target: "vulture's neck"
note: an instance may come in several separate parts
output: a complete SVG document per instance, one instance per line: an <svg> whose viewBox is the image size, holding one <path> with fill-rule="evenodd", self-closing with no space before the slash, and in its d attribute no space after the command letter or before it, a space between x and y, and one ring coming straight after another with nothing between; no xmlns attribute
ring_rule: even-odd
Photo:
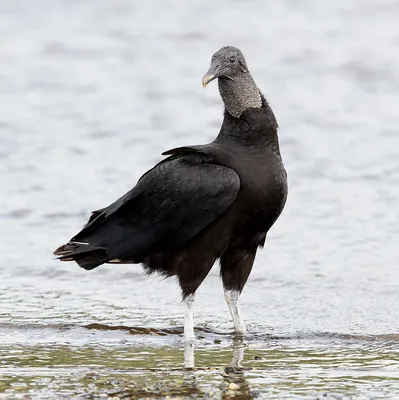
<svg viewBox="0 0 399 400"><path fill-rule="evenodd" d="M261 94L249 73L241 75L240 79L233 80L219 79L219 87L220 93L225 104L225 114L221 129L216 141L233 140L242 144L248 146L262 150L266 146L274 150L279 156L279 145L277 133L278 125L274 114L267 101Z"/></svg>
<svg viewBox="0 0 399 400"><path fill-rule="evenodd" d="M250 108L262 108L262 100L260 92L249 72L247 72L240 75L233 80L225 78L219 78L218 83L220 94L224 102L226 108L230 115L234 117L239 118L244 111Z"/></svg>

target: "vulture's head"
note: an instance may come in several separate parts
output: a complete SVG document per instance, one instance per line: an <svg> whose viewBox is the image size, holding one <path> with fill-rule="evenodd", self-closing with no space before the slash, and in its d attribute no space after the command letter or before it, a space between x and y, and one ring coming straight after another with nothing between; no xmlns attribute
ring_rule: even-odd
<svg viewBox="0 0 399 400"><path fill-rule="evenodd" d="M204 76L202 80L203 87L213 80L218 78L218 85L220 94L224 102L226 108L232 117L240 117L245 110L252 108L262 108L262 102L261 94L248 70L244 56L240 50L231 46L226 46L217 51L212 57L210 69Z"/></svg>
<svg viewBox="0 0 399 400"><path fill-rule="evenodd" d="M210 69L208 71L204 76L202 80L203 87L205 88L208 83L217 78L232 80L234 80L242 74L248 72L248 71L244 57L242 53L239 49L232 46L227 46L222 48L218 51L212 56Z"/></svg>

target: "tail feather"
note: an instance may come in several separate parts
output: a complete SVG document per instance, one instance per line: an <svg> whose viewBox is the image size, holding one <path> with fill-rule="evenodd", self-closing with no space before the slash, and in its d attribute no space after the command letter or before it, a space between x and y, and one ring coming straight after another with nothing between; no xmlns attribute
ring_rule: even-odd
<svg viewBox="0 0 399 400"><path fill-rule="evenodd" d="M73 261L77 262L79 266L87 270L90 270L95 268L102 264L106 263L110 259L105 249L101 247L95 247L87 243L79 242L71 242L61 246L55 250L53 254L57 256L60 261Z"/></svg>
<svg viewBox="0 0 399 400"><path fill-rule="evenodd" d="M71 241L66 244L59 247L55 250L53 254L55 255L62 256L69 254L77 254L91 250L94 250L95 248L87 243Z"/></svg>

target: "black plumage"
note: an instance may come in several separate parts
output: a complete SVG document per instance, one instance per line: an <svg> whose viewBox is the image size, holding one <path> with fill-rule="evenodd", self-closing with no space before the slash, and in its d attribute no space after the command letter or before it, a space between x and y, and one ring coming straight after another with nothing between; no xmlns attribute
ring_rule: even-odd
<svg viewBox="0 0 399 400"><path fill-rule="evenodd" d="M94 212L85 227L65 245L58 248L54 253L63 261L75 260L81 267L90 270L104 263L142 263L147 272L158 272L167 276L177 275L184 298L194 293L207 275L216 260L220 259L221 275L225 289L241 292L250 273L258 247L264 245L267 233L283 210L287 195L287 179L279 148L276 119L270 107L253 82L240 51L232 47L227 47L220 50L213 58L210 72L204 78L204 84L219 77L219 88L226 106L223 123L218 136L212 143L177 148L164 152L168 157L142 176L134 188L108 207Z"/></svg>

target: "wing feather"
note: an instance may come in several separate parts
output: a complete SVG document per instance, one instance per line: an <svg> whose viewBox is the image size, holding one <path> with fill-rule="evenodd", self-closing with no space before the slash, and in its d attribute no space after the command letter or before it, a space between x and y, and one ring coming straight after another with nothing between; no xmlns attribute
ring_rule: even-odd
<svg viewBox="0 0 399 400"><path fill-rule="evenodd" d="M93 215L85 227L70 241L81 241L86 242L93 246L105 248L110 259L117 258L123 258L147 251L154 247L161 248L166 246L173 247L180 246L197 234L228 209L238 194L240 187L240 179L234 170L223 166L207 163L209 157L194 153L177 156L172 156L168 159L163 161L142 176L134 188L108 207Z"/></svg>

